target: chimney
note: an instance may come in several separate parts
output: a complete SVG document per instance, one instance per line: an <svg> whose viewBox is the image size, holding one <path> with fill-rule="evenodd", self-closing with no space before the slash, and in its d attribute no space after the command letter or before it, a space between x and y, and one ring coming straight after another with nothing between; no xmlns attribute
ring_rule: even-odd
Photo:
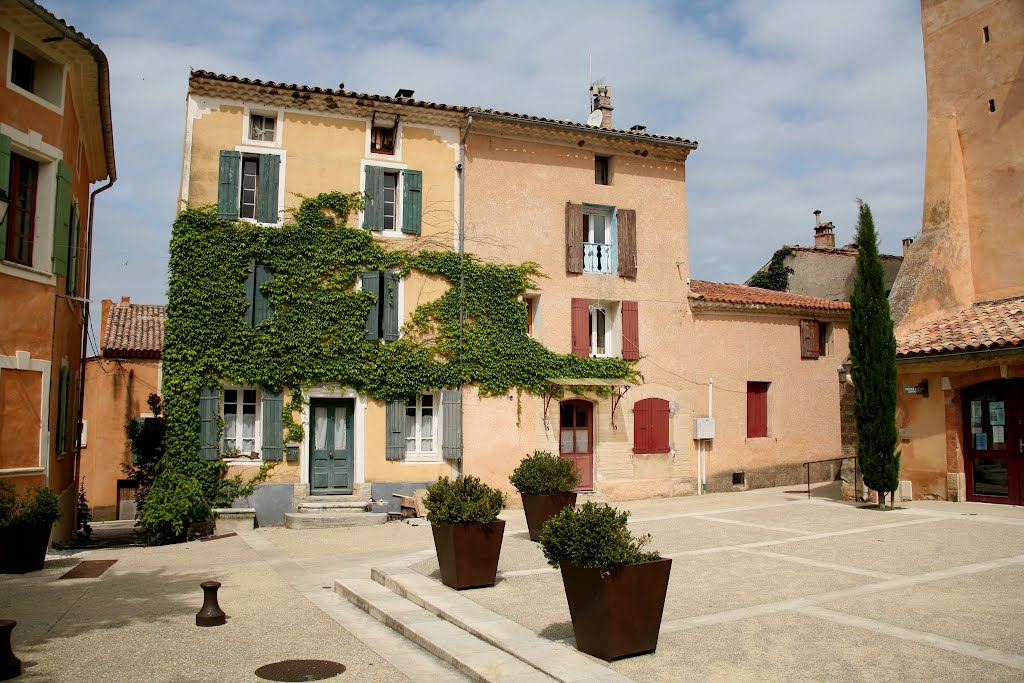
<svg viewBox="0 0 1024 683"><path fill-rule="evenodd" d="M126 307L131 304L130 303L130 296L122 296L121 299L121 303L120 301L119 307Z"/></svg>
<svg viewBox="0 0 1024 683"><path fill-rule="evenodd" d="M595 84L591 86L592 102L592 111L601 111L602 115L602 119L600 125L601 128L612 129L612 113L613 109L611 102L610 86L600 85Z"/></svg>
<svg viewBox="0 0 1024 683"><path fill-rule="evenodd" d="M913 238L904 238L902 241L902 253L905 258L914 240Z"/></svg>
<svg viewBox="0 0 1024 683"><path fill-rule="evenodd" d="M820 218L820 211L816 210L815 215L816 225L814 231L814 249L835 249L835 245L834 226L832 222L821 223Z"/></svg>
<svg viewBox="0 0 1024 683"><path fill-rule="evenodd" d="M629 130L634 133L639 134L646 134L647 129L646 125L640 124L632 125Z"/></svg>

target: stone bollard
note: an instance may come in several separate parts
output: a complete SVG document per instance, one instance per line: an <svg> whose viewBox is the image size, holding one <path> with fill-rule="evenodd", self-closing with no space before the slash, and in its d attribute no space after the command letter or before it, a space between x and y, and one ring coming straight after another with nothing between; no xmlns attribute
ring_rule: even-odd
<svg viewBox="0 0 1024 683"><path fill-rule="evenodd" d="M15 620L0 620L0 680L7 680L15 678L21 675L22 671L22 663L14 654L11 645L12 632L17 623Z"/></svg>
<svg viewBox="0 0 1024 683"><path fill-rule="evenodd" d="M206 627L224 625L226 622L226 615L220 607L218 603L217 592L221 586L221 582L211 581L207 581L200 584L204 592L204 602L202 607L196 615L196 625Z"/></svg>

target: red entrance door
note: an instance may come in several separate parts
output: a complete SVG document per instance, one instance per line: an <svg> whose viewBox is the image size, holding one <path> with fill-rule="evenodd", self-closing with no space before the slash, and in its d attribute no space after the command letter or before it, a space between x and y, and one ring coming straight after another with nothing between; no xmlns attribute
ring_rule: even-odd
<svg viewBox="0 0 1024 683"><path fill-rule="evenodd" d="M574 490L581 491L593 491L593 404L584 400L568 400L560 403L560 456L573 461L581 477L581 484Z"/></svg>
<svg viewBox="0 0 1024 683"><path fill-rule="evenodd" d="M1024 504L1024 407L1024 380L998 380L969 387L962 392L963 411L963 436L968 500L1016 505Z"/></svg>

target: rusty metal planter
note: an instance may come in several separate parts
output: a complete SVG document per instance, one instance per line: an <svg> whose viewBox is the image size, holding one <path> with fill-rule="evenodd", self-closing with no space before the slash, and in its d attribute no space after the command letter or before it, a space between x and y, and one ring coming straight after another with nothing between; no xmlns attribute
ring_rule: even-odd
<svg viewBox="0 0 1024 683"><path fill-rule="evenodd" d="M431 525L442 581L447 586L454 589L460 589L495 585L505 521L500 519L486 524L478 523L446 525Z"/></svg>
<svg viewBox="0 0 1024 683"><path fill-rule="evenodd" d="M0 528L0 573L18 574L41 570L44 565L46 552L49 542L50 531L52 525L36 526L17 525Z"/></svg>
<svg viewBox="0 0 1024 683"><path fill-rule="evenodd" d="M668 558L661 558L655 561L627 565L603 574L599 569L582 568L565 562L560 563L564 587L570 611L577 648L581 651L608 661L628 656L654 652L657 644L666 596L672 560Z"/></svg>
<svg viewBox="0 0 1024 683"><path fill-rule="evenodd" d="M550 518L556 515L565 507L574 507L577 495L574 491L569 493L541 494L533 494L521 493L525 513L529 530L530 541L538 541L544 525Z"/></svg>

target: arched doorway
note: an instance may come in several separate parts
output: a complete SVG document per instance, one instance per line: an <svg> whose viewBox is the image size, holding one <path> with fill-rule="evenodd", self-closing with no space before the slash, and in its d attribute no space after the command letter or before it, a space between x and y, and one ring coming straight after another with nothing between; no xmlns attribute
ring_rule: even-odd
<svg viewBox="0 0 1024 683"><path fill-rule="evenodd" d="M594 450L593 445L593 404L587 400L574 399L561 402L559 408L559 449L561 457L572 460L580 473L581 482L576 491L593 491Z"/></svg>
<svg viewBox="0 0 1024 683"><path fill-rule="evenodd" d="M967 488L967 499L973 501L1020 505L1024 500L1024 428L1021 423L1024 418L1024 380L995 380L962 389L964 464Z"/></svg>

